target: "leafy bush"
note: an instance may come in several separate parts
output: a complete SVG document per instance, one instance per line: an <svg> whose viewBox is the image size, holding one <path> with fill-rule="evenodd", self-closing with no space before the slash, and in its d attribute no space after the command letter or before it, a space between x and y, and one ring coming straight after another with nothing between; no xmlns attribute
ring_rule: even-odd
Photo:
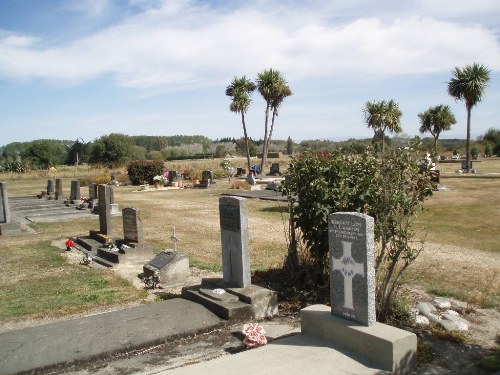
<svg viewBox="0 0 500 375"><path fill-rule="evenodd" d="M145 183L154 184L153 178L157 175L161 175L163 173L164 163L159 160L137 160L129 163L127 169L128 175L133 185L139 185Z"/></svg>
<svg viewBox="0 0 500 375"><path fill-rule="evenodd" d="M432 193L428 166L419 162L421 153L420 142L417 137L408 147L398 151L390 149L385 151L385 155L378 155L371 147L359 154L354 154L349 151L336 150L331 152L312 153L308 152L292 160L288 170L289 174L282 186L283 194L288 196L290 215L290 232L289 251L285 266L295 270L302 268L298 256L299 241L303 241L310 253L316 275L320 275L321 283L328 279L328 214L336 212L361 212L374 217L375 224L377 289L377 318L382 321L386 320L392 307L392 300L402 274L415 259L421 250L412 244L412 221L422 209L424 198Z"/></svg>

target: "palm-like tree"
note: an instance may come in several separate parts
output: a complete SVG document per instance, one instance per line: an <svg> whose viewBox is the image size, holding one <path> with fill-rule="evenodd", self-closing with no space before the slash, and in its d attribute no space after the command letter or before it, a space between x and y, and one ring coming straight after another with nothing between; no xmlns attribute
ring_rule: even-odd
<svg viewBox="0 0 500 375"><path fill-rule="evenodd" d="M463 68L455 67L452 72L453 76L448 83L448 93L457 100L461 100L465 102L467 113L467 129L466 152L466 172L470 172L471 166L470 139L470 120L472 107L473 107L480 102L490 79L490 71L485 65L474 63L471 65L467 65Z"/></svg>
<svg viewBox="0 0 500 375"><path fill-rule="evenodd" d="M262 96L266 103L265 120L265 130L263 146L263 154L261 164L261 172L263 172L267 161L267 156L270 143L275 122L275 119L278 115L278 111L285 98L292 95L292 92L282 74L276 70L270 69L259 73L256 80L257 84L257 89ZM269 115L272 110L272 115L271 126L269 130Z"/></svg>
<svg viewBox="0 0 500 375"><path fill-rule="evenodd" d="M400 120L402 113L397 103L392 99L389 101L367 101L363 110L365 121L368 127L374 129L375 133L380 132L382 136L382 153L384 153L384 145L385 131L387 130L391 132L400 133L402 130Z"/></svg>
<svg viewBox="0 0 500 375"><path fill-rule="evenodd" d="M244 134L246 152L248 171L250 171L250 158L249 143L245 120L245 115L250 105L251 101L250 96L257 86L245 76L240 77L235 77L226 89L226 95L232 97L232 101L229 108L233 112L241 114L241 118Z"/></svg>
<svg viewBox="0 0 500 375"><path fill-rule="evenodd" d="M421 125L419 129L420 133L429 132L433 136L434 140L434 152L437 156L437 140L441 132L451 129L451 125L456 124L456 120L448 105L438 105L418 114L420 121Z"/></svg>

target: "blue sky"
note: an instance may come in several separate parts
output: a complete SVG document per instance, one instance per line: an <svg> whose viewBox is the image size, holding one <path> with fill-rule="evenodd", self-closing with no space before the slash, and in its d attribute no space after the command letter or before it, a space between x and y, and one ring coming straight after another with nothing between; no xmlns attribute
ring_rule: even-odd
<svg viewBox="0 0 500 375"><path fill-rule="evenodd" d="M223 0L217 1L163 0L0 0L0 145L37 139L81 139L88 141L113 132L135 135L205 135L213 139L224 137L241 137L243 133L239 116L229 111L229 100L224 90L236 74L255 78L258 72L271 68L280 70L288 81L294 95L286 99L279 114L274 134L275 139L339 139L371 137L373 133L364 123L362 109L367 100L396 99L403 113L402 124L404 134L418 135L418 113L438 104L449 104L458 121L442 138L466 138L465 107L446 94L452 68L476 62L486 65L491 71L491 81L483 100L472 112L472 138L482 134L490 127L500 127L500 1L482 0L369 0L255 1ZM262 138L265 106L258 93L254 93L251 108L247 114L248 133L253 139Z"/></svg>

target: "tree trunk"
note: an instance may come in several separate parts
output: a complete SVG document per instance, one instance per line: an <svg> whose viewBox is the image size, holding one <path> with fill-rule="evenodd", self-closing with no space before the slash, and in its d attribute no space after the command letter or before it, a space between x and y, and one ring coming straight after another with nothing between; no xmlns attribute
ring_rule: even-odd
<svg viewBox="0 0 500 375"><path fill-rule="evenodd" d="M434 156L437 157L437 137L434 137Z"/></svg>
<svg viewBox="0 0 500 375"><path fill-rule="evenodd" d="M273 131L275 120L276 115L277 113L277 109L275 108L274 107L271 122L271 126L269 132L268 139L267 137L267 142L266 151L268 152L271 139ZM267 159L267 154L266 156L266 161Z"/></svg>
<svg viewBox="0 0 500 375"><path fill-rule="evenodd" d="M270 107L270 103L268 102L266 103L265 122L265 131L263 145L263 151L261 163L261 175L264 171L264 167L267 162L267 151L268 127L269 111Z"/></svg>
<svg viewBox="0 0 500 375"><path fill-rule="evenodd" d="M242 110L241 114L242 118L242 122L244 133L245 142L246 154L247 159L248 173L250 173L250 169L251 165L250 160L249 143L247 133L244 115L244 113Z"/></svg>
<svg viewBox="0 0 500 375"><path fill-rule="evenodd" d="M471 163L470 142L470 124L471 110L471 106L467 105L467 129L466 150L466 173L469 173L471 168L470 169Z"/></svg>

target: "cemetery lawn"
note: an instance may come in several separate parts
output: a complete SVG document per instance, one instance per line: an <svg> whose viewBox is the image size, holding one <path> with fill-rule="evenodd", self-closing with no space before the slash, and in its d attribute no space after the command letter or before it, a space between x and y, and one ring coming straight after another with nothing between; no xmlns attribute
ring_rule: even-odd
<svg viewBox="0 0 500 375"><path fill-rule="evenodd" d="M486 307L500 307L500 247L498 237L500 230L500 158L483 161L477 168L498 174L462 176L453 172L457 165L443 166L442 184L448 187L449 191L436 192L425 204L427 211L416 220L417 239L425 237L424 251L409 270L406 280L410 285L417 285L432 293L454 297ZM97 217L61 222L30 224L37 234L7 237L0 237L0 322L57 317L72 314L84 314L94 310L103 310L124 304L144 304L146 293L120 277L114 271L92 269L68 262L64 255L64 250L51 245L55 241L88 234L89 230L99 228ZM141 210L144 238L156 252L172 248L170 237L174 226L179 240L178 249L188 255L192 266L215 271L221 271L221 253L218 202L221 193L232 192L231 183L226 180L219 180L208 189L158 190L136 193L137 187L127 186L115 188L115 199L121 208L135 207ZM285 231L288 218L286 203L251 199L247 201L252 272L282 267L287 251ZM9 196L33 195L45 188L48 176L44 175L0 175L0 180L8 182ZM71 179L75 179L78 174L75 169L69 169L63 174L64 192L69 193ZM112 217L114 237L123 237L121 217ZM104 172L92 170L89 179ZM82 194L88 195L88 188L82 187Z"/></svg>
<svg viewBox="0 0 500 375"><path fill-rule="evenodd" d="M113 271L98 269L91 269L67 262L65 258L61 255L65 250L51 245L48 241L27 245L23 245L15 248L5 247L0 248L0 256L2 260L0 264L0 321L16 320L27 317L32 319L51 318L75 313L79 313L120 303L135 301L145 296L145 292L134 289L129 281L119 277Z"/></svg>

